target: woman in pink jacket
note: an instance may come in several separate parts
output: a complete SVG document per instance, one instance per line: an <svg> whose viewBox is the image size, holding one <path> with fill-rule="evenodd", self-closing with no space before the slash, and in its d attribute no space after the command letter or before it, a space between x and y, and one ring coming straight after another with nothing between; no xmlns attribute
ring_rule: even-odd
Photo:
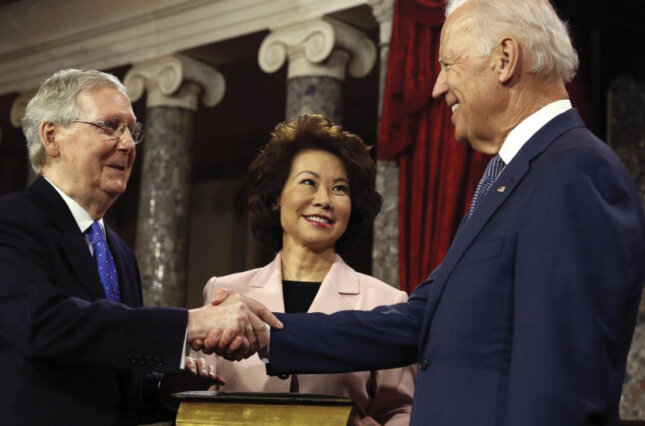
<svg viewBox="0 0 645 426"><path fill-rule="evenodd" d="M339 254L346 252L372 223L381 206L382 199L375 189L375 166L369 155L369 148L358 136L344 131L319 115L304 115L289 122L278 125L267 145L251 165L249 170L250 194L249 205L253 235L263 245L278 252L275 259L263 268L210 279L203 290L205 303L211 301L218 288L227 288L258 300L273 312L315 312L332 313L340 310L355 309L368 310L377 306L402 302L408 298L406 294L374 278L357 272L344 263ZM413 366L389 370L323 375L293 375L289 377L270 377L266 375L265 366L257 356L238 362L232 362L210 354L205 361L215 365L217 374L227 383L218 390L236 392L294 392L337 395L352 398L359 409L353 423L359 425L408 425L416 372Z"/></svg>

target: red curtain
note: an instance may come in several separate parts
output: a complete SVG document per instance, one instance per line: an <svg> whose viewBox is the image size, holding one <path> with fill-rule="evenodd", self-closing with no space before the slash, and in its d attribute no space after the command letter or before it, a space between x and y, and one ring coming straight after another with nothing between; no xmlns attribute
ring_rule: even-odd
<svg viewBox="0 0 645 426"><path fill-rule="evenodd" d="M399 263L401 288L410 292L441 262L466 210L475 187L485 168L487 158L454 140L454 129L450 119L451 113L443 100L432 100L432 89L439 71L438 57L441 26L444 19L444 0L396 0L395 5L382 117L377 148L377 158L381 160L397 160L399 168Z"/></svg>

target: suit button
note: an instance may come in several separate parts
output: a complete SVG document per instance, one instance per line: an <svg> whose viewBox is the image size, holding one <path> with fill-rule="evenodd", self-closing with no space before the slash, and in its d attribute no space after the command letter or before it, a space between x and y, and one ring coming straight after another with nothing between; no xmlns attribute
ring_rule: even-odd
<svg viewBox="0 0 645 426"><path fill-rule="evenodd" d="M285 380L289 378L289 374L279 374L277 377L283 380Z"/></svg>
<svg viewBox="0 0 645 426"><path fill-rule="evenodd" d="M424 370L429 366L429 361L426 359L424 359L419 362L418 367L419 369Z"/></svg>

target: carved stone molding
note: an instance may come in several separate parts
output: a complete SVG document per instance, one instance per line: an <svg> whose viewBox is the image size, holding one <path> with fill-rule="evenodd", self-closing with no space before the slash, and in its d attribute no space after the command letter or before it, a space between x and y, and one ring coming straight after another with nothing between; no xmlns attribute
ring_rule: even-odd
<svg viewBox="0 0 645 426"><path fill-rule="evenodd" d="M0 76L0 94L22 91L37 86L54 71L70 67L103 70L169 55L188 49L265 30L297 23L365 4L366 0L216 0L111 0L108 7L97 7L96 2L81 0L54 1L50 0L16 1L0 8ZM52 24L53 15L57 21Z"/></svg>
<svg viewBox="0 0 645 426"><path fill-rule="evenodd" d="M389 45L391 39L394 5L394 0L367 0L367 3L372 9L373 14L379 24L380 34L379 33L380 46Z"/></svg>
<svg viewBox="0 0 645 426"><path fill-rule="evenodd" d="M288 78L308 76L325 76L344 80L348 61L349 63L349 73L355 77L365 76L372 68L376 59L376 49L373 43L365 34L346 24L330 18L320 18L276 29L264 39L259 50L258 59L261 69L268 73L277 71L289 59Z"/></svg>
<svg viewBox="0 0 645 426"><path fill-rule="evenodd" d="M147 91L147 107L164 106L175 106L197 111L198 97L201 91L203 104L209 107L217 105L223 97L225 92L225 81L222 75L212 67L180 54L176 54L139 63L127 72L124 82L130 97L133 102L137 100Z"/></svg>

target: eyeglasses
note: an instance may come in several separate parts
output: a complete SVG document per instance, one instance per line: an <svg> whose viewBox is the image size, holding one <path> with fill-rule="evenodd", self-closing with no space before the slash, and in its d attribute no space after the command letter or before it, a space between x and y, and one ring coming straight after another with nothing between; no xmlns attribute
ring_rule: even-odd
<svg viewBox="0 0 645 426"><path fill-rule="evenodd" d="M75 122L92 125L102 130L107 136L119 139L124 133L126 128L128 128L132 137L134 144L140 143L143 139L143 124L137 121L133 127L128 126L121 120L117 118L111 118L110 120L98 121L72 120Z"/></svg>

